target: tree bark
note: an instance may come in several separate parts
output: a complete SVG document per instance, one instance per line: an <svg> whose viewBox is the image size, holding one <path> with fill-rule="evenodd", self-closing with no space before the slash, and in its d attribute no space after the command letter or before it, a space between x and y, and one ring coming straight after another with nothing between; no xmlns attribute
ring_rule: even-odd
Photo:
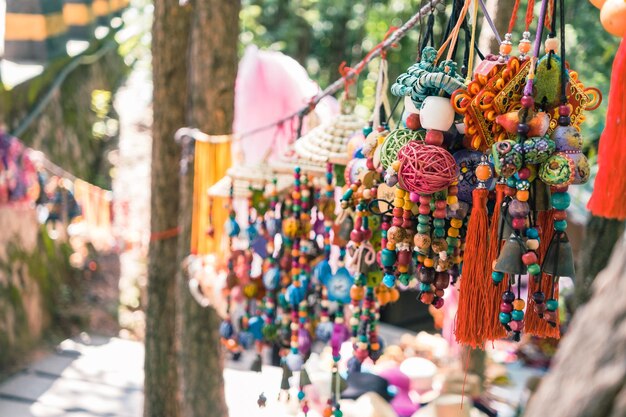
<svg viewBox="0 0 626 417"><path fill-rule="evenodd" d="M238 59L237 50L240 4L239 0L194 0L193 7L191 46L189 57L189 89L190 109L188 123L211 135L231 134L234 114L234 93ZM191 296L188 287L188 277L185 270L181 270L178 275L180 334L180 386L183 396L183 417L226 417L228 413L224 398L223 361L219 332L220 319L213 307L203 308ZM190 165L181 183L180 195L181 207L179 223L182 227L178 250L179 264L189 255L190 246L193 192L193 169Z"/></svg>
<svg viewBox="0 0 626 417"><path fill-rule="evenodd" d="M176 320L175 279L178 268L176 257L177 240L176 233L156 235L161 232L176 230L180 204L176 197L179 187L179 171L180 149L173 139L174 132L186 123L185 105L187 101L187 63L185 53L188 49L190 13L189 7L180 7L178 0L154 0L154 20L152 36L153 72L153 126L151 204L151 232L156 239L151 239L149 251L145 350L145 386L144 417L178 417L180 413L178 393L178 378L176 366L175 331Z"/></svg>
<svg viewBox="0 0 626 417"><path fill-rule="evenodd" d="M579 263L575 281L574 306L576 309L588 301L591 295L591 288L595 278L601 270L605 268L609 261L615 244L624 233L624 221L592 216L585 228L585 236L581 259Z"/></svg>
<svg viewBox="0 0 626 417"><path fill-rule="evenodd" d="M525 417L626 417L626 305L623 301L623 296L626 292L626 282L624 278L626 267L626 244L623 239L616 245L609 266L598 275L593 286L594 292L590 301L577 311L566 335L562 340L551 370L541 383L536 393L530 401Z"/></svg>

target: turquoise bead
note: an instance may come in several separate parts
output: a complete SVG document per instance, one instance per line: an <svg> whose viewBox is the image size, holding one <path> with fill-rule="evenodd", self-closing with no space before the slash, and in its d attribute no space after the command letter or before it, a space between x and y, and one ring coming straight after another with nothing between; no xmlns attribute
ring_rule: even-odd
<svg viewBox="0 0 626 417"><path fill-rule="evenodd" d="M530 228L526 230L526 236L530 239L537 239L539 236L538 230L534 228Z"/></svg>
<svg viewBox="0 0 626 417"><path fill-rule="evenodd" d="M504 276L504 273L502 272L495 271L493 272L492 273L492 279L495 283L499 283L503 280Z"/></svg>
<svg viewBox="0 0 626 417"><path fill-rule="evenodd" d="M507 186L511 188L516 188L517 180L513 177L509 177L507 180Z"/></svg>
<svg viewBox="0 0 626 417"><path fill-rule="evenodd" d="M432 285L424 283L420 283L420 291L427 292L425 291L430 291Z"/></svg>
<svg viewBox="0 0 626 417"><path fill-rule="evenodd" d="M433 231L433 236L437 238L444 238L446 235L446 230L442 228L435 228Z"/></svg>
<svg viewBox="0 0 626 417"><path fill-rule="evenodd" d="M549 299L551 300L547 300L546 304L546 308L550 311L556 311L558 308L558 301L554 299Z"/></svg>
<svg viewBox="0 0 626 417"><path fill-rule="evenodd" d="M395 284L395 276L390 274L386 274L383 279L383 284L388 287L391 288L393 288Z"/></svg>
<svg viewBox="0 0 626 417"><path fill-rule="evenodd" d="M559 220L554 222L554 228L556 231L563 232L567 229L567 221L565 220Z"/></svg>
<svg viewBox="0 0 626 417"><path fill-rule="evenodd" d="M381 256L381 261L384 267L385 266L392 266L395 264L396 260L396 252L390 250L386 248L385 247L382 251Z"/></svg>
<svg viewBox="0 0 626 417"><path fill-rule="evenodd" d="M501 323L506 324L510 322L511 320L511 314L509 313L500 312L499 315L499 319Z"/></svg>
<svg viewBox="0 0 626 417"><path fill-rule="evenodd" d="M420 214L419 216L418 214L418 223L421 224L429 224L430 218L429 216Z"/></svg>
<svg viewBox="0 0 626 417"><path fill-rule="evenodd" d="M433 222L433 226L439 228L445 228L445 220L443 219L434 219Z"/></svg>
<svg viewBox="0 0 626 417"><path fill-rule="evenodd" d="M430 230L430 226L421 224L418 224L417 229L418 233L425 234L427 234Z"/></svg>
<svg viewBox="0 0 626 417"><path fill-rule="evenodd" d="M299 400L303 400L305 397L305 393L303 391L299 391L297 395Z"/></svg>
<svg viewBox="0 0 626 417"><path fill-rule="evenodd" d="M411 279L411 275L407 273L402 273L398 278L403 285L408 285Z"/></svg>
<svg viewBox="0 0 626 417"><path fill-rule="evenodd" d="M570 205L571 201L571 198L568 193L554 193L551 197L552 206L556 209L559 210L563 210L567 209Z"/></svg>
<svg viewBox="0 0 626 417"><path fill-rule="evenodd" d="M531 275L538 275L541 271L541 269L539 265L535 263L528 266L528 274Z"/></svg>
<svg viewBox="0 0 626 417"><path fill-rule="evenodd" d="M513 312L511 314L513 320L519 321L523 320L524 316L524 312L521 310L513 310Z"/></svg>

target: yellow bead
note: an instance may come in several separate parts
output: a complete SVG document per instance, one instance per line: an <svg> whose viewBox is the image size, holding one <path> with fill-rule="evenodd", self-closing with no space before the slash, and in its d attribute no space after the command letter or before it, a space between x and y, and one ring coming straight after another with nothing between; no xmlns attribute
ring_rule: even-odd
<svg viewBox="0 0 626 417"><path fill-rule="evenodd" d="M409 272L408 271L408 265L398 265L397 270L398 268L398 272L403 273Z"/></svg>
<svg viewBox="0 0 626 417"><path fill-rule="evenodd" d="M400 161L395 161L391 164L391 168L395 171L398 172L400 168Z"/></svg>
<svg viewBox="0 0 626 417"><path fill-rule="evenodd" d="M434 260L431 258L426 258L425 260L424 258L423 265L426 267L433 267L434 265Z"/></svg>
<svg viewBox="0 0 626 417"><path fill-rule="evenodd" d="M404 200L404 202L403 209L408 211L412 210L413 204L414 203L409 200Z"/></svg>
<svg viewBox="0 0 626 417"><path fill-rule="evenodd" d="M405 190L399 189L401 188L396 188L395 191L395 196L396 198L400 198L404 199L405 194L406 194Z"/></svg>
<svg viewBox="0 0 626 417"><path fill-rule="evenodd" d="M393 251L397 248L396 247L395 243L389 241L387 244L387 249Z"/></svg>
<svg viewBox="0 0 626 417"><path fill-rule="evenodd" d="M450 223L452 227L459 229L462 227L463 221L460 219L458 219L454 218L450 220Z"/></svg>
<svg viewBox="0 0 626 417"><path fill-rule="evenodd" d="M521 299L515 299L517 300L513 301L513 308L516 310L523 310L525 306L525 302Z"/></svg>
<svg viewBox="0 0 626 417"><path fill-rule="evenodd" d="M448 196L447 199L447 204L449 205L453 205L458 203L458 197L456 196Z"/></svg>
<svg viewBox="0 0 626 417"><path fill-rule="evenodd" d="M400 208L404 206L404 199L400 198L395 198L393 202L393 205L396 207L400 207Z"/></svg>
<svg viewBox="0 0 626 417"><path fill-rule="evenodd" d="M448 230L448 236L455 238L459 236L459 230L458 228L450 227Z"/></svg>
<svg viewBox="0 0 626 417"><path fill-rule="evenodd" d="M516 197L518 201L524 202L528 201L529 197L529 191L527 190L518 190L516 194Z"/></svg>

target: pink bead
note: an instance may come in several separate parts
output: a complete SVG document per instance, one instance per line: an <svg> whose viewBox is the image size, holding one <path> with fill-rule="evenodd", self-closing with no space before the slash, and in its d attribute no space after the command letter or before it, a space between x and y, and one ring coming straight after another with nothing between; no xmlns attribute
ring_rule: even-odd
<svg viewBox="0 0 626 417"><path fill-rule="evenodd" d="M375 169L373 161L373 158L367 158L366 165L367 169L371 171Z"/></svg>
<svg viewBox="0 0 626 417"><path fill-rule="evenodd" d="M371 239L372 235L372 231L368 229L362 231L363 235L363 239L366 240L366 241Z"/></svg>
<svg viewBox="0 0 626 417"><path fill-rule="evenodd" d="M512 331L520 331L522 330L524 326L524 322L522 321L514 321L516 320L509 322L508 324Z"/></svg>
<svg viewBox="0 0 626 417"><path fill-rule="evenodd" d="M425 140L426 144L438 146L442 146L444 139L444 137L442 132L437 130L428 130L425 136Z"/></svg>
<svg viewBox="0 0 626 417"><path fill-rule="evenodd" d="M401 217L394 217L392 221L392 225L395 226L399 227L401 226L403 221Z"/></svg>
<svg viewBox="0 0 626 417"><path fill-rule="evenodd" d="M568 187L567 185L564 185L560 186L555 186L551 187L551 191L554 193L559 193L566 192L568 191Z"/></svg>
<svg viewBox="0 0 626 417"><path fill-rule="evenodd" d="M420 198L419 194L412 192L410 194L410 201L414 203L416 203L418 202Z"/></svg>
<svg viewBox="0 0 626 417"><path fill-rule="evenodd" d="M391 225L387 222L383 222L381 226L384 231L385 231L389 230L390 226Z"/></svg>
<svg viewBox="0 0 626 417"><path fill-rule="evenodd" d="M525 265L530 265L538 262L538 258L535 252L531 251L530 251L522 255L522 260Z"/></svg>
<svg viewBox="0 0 626 417"><path fill-rule="evenodd" d="M519 178L523 180L528 180L526 179L530 178L531 173L529 169L526 167L522 167L518 172L518 174Z"/></svg>
<svg viewBox="0 0 626 417"><path fill-rule="evenodd" d="M429 205L431 200L431 197L429 196L420 195L419 198L419 200L420 204L424 204Z"/></svg>
<svg viewBox="0 0 626 417"><path fill-rule="evenodd" d="M358 243L362 242L364 238L363 236L363 232L359 230L352 230L350 234L350 240L354 242Z"/></svg>
<svg viewBox="0 0 626 417"><path fill-rule="evenodd" d="M535 304L534 309L535 312L539 315L543 315L546 311L546 306L543 302L542 304Z"/></svg>
<svg viewBox="0 0 626 417"><path fill-rule="evenodd" d="M511 313L513 309L513 308L512 304L503 302L503 303L500 304L500 311L506 313Z"/></svg>
<svg viewBox="0 0 626 417"><path fill-rule="evenodd" d="M559 115L562 116L569 116L571 112L570 109L571 108L567 105L560 105L559 108Z"/></svg>
<svg viewBox="0 0 626 417"><path fill-rule="evenodd" d="M524 108L532 108L534 105L534 99L530 96L523 96L521 100L521 103Z"/></svg>
<svg viewBox="0 0 626 417"><path fill-rule="evenodd" d="M526 219L524 218L514 218L512 221L512 227L517 230L521 230L525 228L526 223Z"/></svg>
<svg viewBox="0 0 626 417"><path fill-rule="evenodd" d="M447 203L446 200L437 200L435 203L436 210L437 209L444 209L447 207Z"/></svg>

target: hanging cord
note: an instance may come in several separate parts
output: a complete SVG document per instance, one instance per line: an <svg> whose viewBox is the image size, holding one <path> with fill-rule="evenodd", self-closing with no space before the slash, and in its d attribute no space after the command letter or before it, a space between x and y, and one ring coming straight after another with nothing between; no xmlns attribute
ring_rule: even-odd
<svg viewBox="0 0 626 417"><path fill-rule="evenodd" d="M472 24L471 45L473 46L475 42L476 38L477 15L478 11L478 0L474 0L474 4L472 16ZM470 82L472 78L473 72L474 59L475 55L473 48L469 48L471 52L470 51L468 66L467 74L466 78L467 82Z"/></svg>
<svg viewBox="0 0 626 417"><path fill-rule="evenodd" d="M517 20L517 16L520 4L520 0L515 0L514 6L512 11L511 16L508 27L507 33L510 34L512 33L515 26Z"/></svg>
<svg viewBox="0 0 626 417"><path fill-rule="evenodd" d="M451 60L458 37L459 30L466 16L470 4L472 0L466 0L464 5L460 13L459 18L456 24L452 30L449 36L438 51L437 56L435 62L439 60L444 51L448 48L448 52L446 60Z"/></svg>
<svg viewBox="0 0 626 417"><path fill-rule="evenodd" d="M560 28L560 32L561 66L561 103L566 105L567 101L567 92L566 94L567 77L565 49L565 19L564 4L564 0L559 0Z"/></svg>
<svg viewBox="0 0 626 417"><path fill-rule="evenodd" d="M528 3L526 11L525 22L525 31L529 31L530 26L534 18L534 10L535 0L528 0ZM541 20L540 23L538 24L541 24Z"/></svg>
<svg viewBox="0 0 626 417"><path fill-rule="evenodd" d="M524 89L524 95L532 96L534 82L535 70L537 59L539 55L543 32L544 24L537 24L537 31L534 48L531 64L526 85ZM538 22L543 22L545 19L547 9L547 5L550 0L542 0L540 14Z"/></svg>
<svg viewBox="0 0 626 417"><path fill-rule="evenodd" d="M479 0L479 3L483 13L485 19L491 28L492 31L496 39L499 44L502 43L502 39L497 29L497 28L488 12L488 10L485 4L484 0Z"/></svg>
<svg viewBox="0 0 626 417"><path fill-rule="evenodd" d="M556 38L556 19L554 19L554 16L551 16L550 27L550 32L547 38ZM548 71L552 69L552 59L554 52L551 48L548 52L547 67ZM553 14L556 9L556 1L558 0L550 1L549 11L551 10ZM550 18L547 14L546 19Z"/></svg>

